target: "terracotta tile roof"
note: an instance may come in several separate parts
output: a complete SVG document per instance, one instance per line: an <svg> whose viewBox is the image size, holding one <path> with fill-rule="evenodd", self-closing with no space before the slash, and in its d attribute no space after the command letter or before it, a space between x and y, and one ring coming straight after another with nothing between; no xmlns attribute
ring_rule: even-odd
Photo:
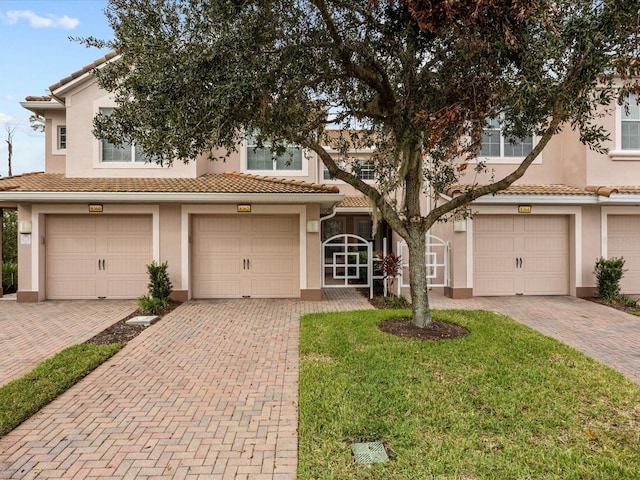
<svg viewBox="0 0 640 480"><path fill-rule="evenodd" d="M54 84L49 87L52 92L61 87L83 75L87 73L118 55L118 51L111 51L104 56L96 60L90 64L85 66L79 70L60 80Z"/></svg>
<svg viewBox="0 0 640 480"><path fill-rule="evenodd" d="M133 192L192 193L278 193L287 194L310 193L339 193L338 188L334 186L320 185L294 180L249 175L236 172L229 172L221 174L207 174L197 178L68 178L60 174L48 174L40 172L36 172L0 179L0 194L4 191L37 192Z"/></svg>
<svg viewBox="0 0 640 480"><path fill-rule="evenodd" d="M370 203L368 197L362 196L346 196L341 203L337 205L337 208L370 208Z"/></svg>
<svg viewBox="0 0 640 480"><path fill-rule="evenodd" d="M576 195L591 196L593 193L572 186L557 184L543 184L519 185L512 185L506 189L496 193L499 195ZM471 186L468 185L453 185L446 193L450 196L454 196L463 192Z"/></svg>
<svg viewBox="0 0 640 480"><path fill-rule="evenodd" d="M24 101L31 102L36 102L51 101L53 97L49 96L27 96Z"/></svg>
<svg viewBox="0 0 640 480"><path fill-rule="evenodd" d="M338 149L342 147L345 143L352 149L360 149L371 148L371 145L365 144L369 137L365 132L367 131L351 129L347 130L325 129L323 139L327 146ZM359 132L363 133L362 138L355 137ZM366 143L371 143L370 141Z"/></svg>
<svg viewBox="0 0 640 480"><path fill-rule="evenodd" d="M612 194L640 194L640 186L587 186L585 189L586 191L594 193L600 196L604 196L608 197Z"/></svg>

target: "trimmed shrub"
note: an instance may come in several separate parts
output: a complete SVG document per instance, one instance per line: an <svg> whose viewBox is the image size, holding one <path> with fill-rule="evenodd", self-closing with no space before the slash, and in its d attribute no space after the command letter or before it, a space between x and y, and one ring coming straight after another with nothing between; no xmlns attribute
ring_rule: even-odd
<svg viewBox="0 0 640 480"><path fill-rule="evenodd" d="M147 269L149 276L150 282L148 285L150 298L161 299L167 301L172 290L172 285L167 271L168 263L164 262L160 264L152 260L151 264L147 265Z"/></svg>
<svg viewBox="0 0 640 480"><path fill-rule="evenodd" d="M148 288L149 294L138 298L138 305L140 310L148 314L157 315L169 304L169 296L172 290L172 285L167 271L168 263L164 262L159 264L153 260L147 267L147 271L149 276L149 281Z"/></svg>
<svg viewBox="0 0 640 480"><path fill-rule="evenodd" d="M625 261L623 257L606 259L601 256L596 262L594 271L597 281L598 296L607 302L611 302L620 296L620 282L626 270L623 268Z"/></svg>

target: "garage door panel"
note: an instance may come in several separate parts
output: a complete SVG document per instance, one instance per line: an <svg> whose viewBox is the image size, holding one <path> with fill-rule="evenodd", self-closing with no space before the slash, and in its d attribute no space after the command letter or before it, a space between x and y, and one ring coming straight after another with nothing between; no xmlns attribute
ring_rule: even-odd
<svg viewBox="0 0 640 480"><path fill-rule="evenodd" d="M524 252L561 252L565 250L565 245L567 241L567 236L550 236L540 237L542 236L534 237L528 236L524 238Z"/></svg>
<svg viewBox="0 0 640 480"><path fill-rule="evenodd" d="M525 292L529 295L568 295L568 286L564 280L555 276L545 275L543 276L525 276L524 280L525 288Z"/></svg>
<svg viewBox="0 0 640 480"><path fill-rule="evenodd" d="M53 237L49 236L47 239L46 244L47 251L54 254L71 254L76 255L88 253L92 254L97 252L97 243L95 237L91 238L75 238Z"/></svg>
<svg viewBox="0 0 640 480"><path fill-rule="evenodd" d="M107 233L123 234L142 233L147 233L152 230L151 217L143 217L137 216L133 217L129 216L124 216L120 217L107 217L106 222L106 229Z"/></svg>
<svg viewBox="0 0 640 480"><path fill-rule="evenodd" d="M238 297L246 296L275 297L299 297L299 255L298 251L299 239L299 216L245 215L194 216L192 223L192 233L194 240L192 252L192 293L195 298Z"/></svg>
<svg viewBox="0 0 640 480"><path fill-rule="evenodd" d="M568 295L569 285L569 238L568 217L563 215L518 216L512 215L478 216L473 219L474 237L474 295L512 295L516 294L535 295Z"/></svg>
<svg viewBox="0 0 640 480"><path fill-rule="evenodd" d="M251 260L251 270L253 274L260 275L267 275L266 280L269 281L268 275L295 275L296 263L293 258L289 257L282 257L284 258L258 259Z"/></svg>
<svg viewBox="0 0 640 480"><path fill-rule="evenodd" d="M474 250L481 253L484 252L492 253L497 252L506 253L515 251L515 243L513 237L490 237L474 238Z"/></svg>
<svg viewBox="0 0 640 480"><path fill-rule="evenodd" d="M287 237L276 237L268 236L270 237L261 236L258 238L252 238L250 248L252 254L270 254L289 255L293 254L296 245L294 245L294 239L289 236Z"/></svg>
<svg viewBox="0 0 640 480"><path fill-rule="evenodd" d="M474 295L482 296L485 295L515 295L513 280L501 276L499 277L492 277L477 276L474 281Z"/></svg>
<svg viewBox="0 0 640 480"><path fill-rule="evenodd" d="M294 296L297 288L291 277L282 277L275 276L269 277L268 281L255 278L251 279L251 297L289 297Z"/></svg>
<svg viewBox="0 0 640 480"><path fill-rule="evenodd" d="M97 286L94 280L81 281L73 280L66 280L58 278L47 287L47 295L49 298L64 299L91 298L98 298Z"/></svg>
<svg viewBox="0 0 640 480"><path fill-rule="evenodd" d="M297 221L294 221L293 217L253 217L250 229L251 233L255 233L261 235L276 234L278 233L286 235L290 235L296 232L298 226Z"/></svg>
<svg viewBox="0 0 640 480"><path fill-rule="evenodd" d="M620 283L622 292L628 294L640 294L640 215L607 215L607 258L617 258L624 257L625 263L624 267L626 271Z"/></svg>
<svg viewBox="0 0 640 480"><path fill-rule="evenodd" d="M475 231L492 233L499 232L513 232L515 227L513 218L508 216L496 216L494 217L477 217L482 219L478 222L474 222L474 227Z"/></svg>
<svg viewBox="0 0 640 480"><path fill-rule="evenodd" d="M488 273L501 272L499 273L511 272L515 270L515 261L512 256L506 257L500 257L492 256L490 257L486 257L476 258L474 262L474 271L479 274Z"/></svg>
<svg viewBox="0 0 640 480"><path fill-rule="evenodd" d="M151 254L152 249L151 240L148 236L128 236L124 237L111 237L107 238L107 244L106 251L111 254Z"/></svg>
<svg viewBox="0 0 640 480"><path fill-rule="evenodd" d="M152 221L150 215L95 216L83 215L48 215L46 222L46 240L45 244L46 266L46 297L50 299L75 299L105 297L110 298L135 298L146 293L148 281L146 266L152 261Z"/></svg>
<svg viewBox="0 0 640 480"><path fill-rule="evenodd" d="M218 217L210 216L201 216L195 218L194 225L194 229L200 233L215 233L216 235L222 233L231 233L240 234L242 226L241 218L230 216L222 216Z"/></svg>
<svg viewBox="0 0 640 480"><path fill-rule="evenodd" d="M131 292L139 292L137 296L141 296L147 292L147 285L148 281L143 281L139 279L128 280L122 279L115 281L111 280L107 281L107 291L106 296L113 299L124 298L131 298Z"/></svg>
<svg viewBox="0 0 640 480"><path fill-rule="evenodd" d="M544 235L555 233L564 233L567 229L566 217L562 216L530 216L528 217L523 217L523 229L525 233L541 234Z"/></svg>
<svg viewBox="0 0 640 480"><path fill-rule="evenodd" d="M77 276L94 275L98 272L97 264L97 260L90 259L69 258L60 258L50 261L47 266L47 277L62 276Z"/></svg>
<svg viewBox="0 0 640 480"><path fill-rule="evenodd" d="M240 274L242 264L241 260L234 258L204 258L200 257L196 263L195 261L193 268L194 274L198 276L203 275L207 275Z"/></svg>
<svg viewBox="0 0 640 480"><path fill-rule="evenodd" d="M526 274L539 273L551 273L560 275L564 275L567 269L566 263L568 259L558 256L549 256L547 257L529 257L524 260L522 268Z"/></svg>
<svg viewBox="0 0 640 480"><path fill-rule="evenodd" d="M223 279L219 278L211 279L202 278L198 283L194 285L193 296L196 298L216 298L241 297L241 282L239 278L231 278Z"/></svg>
<svg viewBox="0 0 640 480"><path fill-rule="evenodd" d="M54 221L47 223L47 233L50 235L62 234L67 235L70 233L77 234L94 234L97 230L96 217L86 217L72 216L66 217L60 216L56 216Z"/></svg>

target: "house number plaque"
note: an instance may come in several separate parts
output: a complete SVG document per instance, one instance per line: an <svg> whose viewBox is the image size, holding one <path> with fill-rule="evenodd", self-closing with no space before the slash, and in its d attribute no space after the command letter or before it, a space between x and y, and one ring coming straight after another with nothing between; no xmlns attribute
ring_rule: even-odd
<svg viewBox="0 0 640 480"><path fill-rule="evenodd" d="M251 211L251 205L249 204L238 204L237 207L237 212L240 213L250 213Z"/></svg>

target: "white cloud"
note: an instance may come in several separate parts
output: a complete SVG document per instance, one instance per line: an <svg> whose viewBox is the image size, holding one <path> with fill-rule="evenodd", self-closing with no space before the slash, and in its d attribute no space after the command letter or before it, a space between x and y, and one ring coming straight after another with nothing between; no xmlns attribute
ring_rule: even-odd
<svg viewBox="0 0 640 480"><path fill-rule="evenodd" d="M1 100L12 101L14 100L14 97L12 95L8 94L1 94L0 97Z"/></svg>
<svg viewBox="0 0 640 480"><path fill-rule="evenodd" d="M80 22L77 18L72 18L66 15L59 17L52 14L48 14L45 16L40 16L29 10L11 10L4 13L0 12L0 19L9 24L15 24L21 19L26 19L32 28L52 28L75 29Z"/></svg>

